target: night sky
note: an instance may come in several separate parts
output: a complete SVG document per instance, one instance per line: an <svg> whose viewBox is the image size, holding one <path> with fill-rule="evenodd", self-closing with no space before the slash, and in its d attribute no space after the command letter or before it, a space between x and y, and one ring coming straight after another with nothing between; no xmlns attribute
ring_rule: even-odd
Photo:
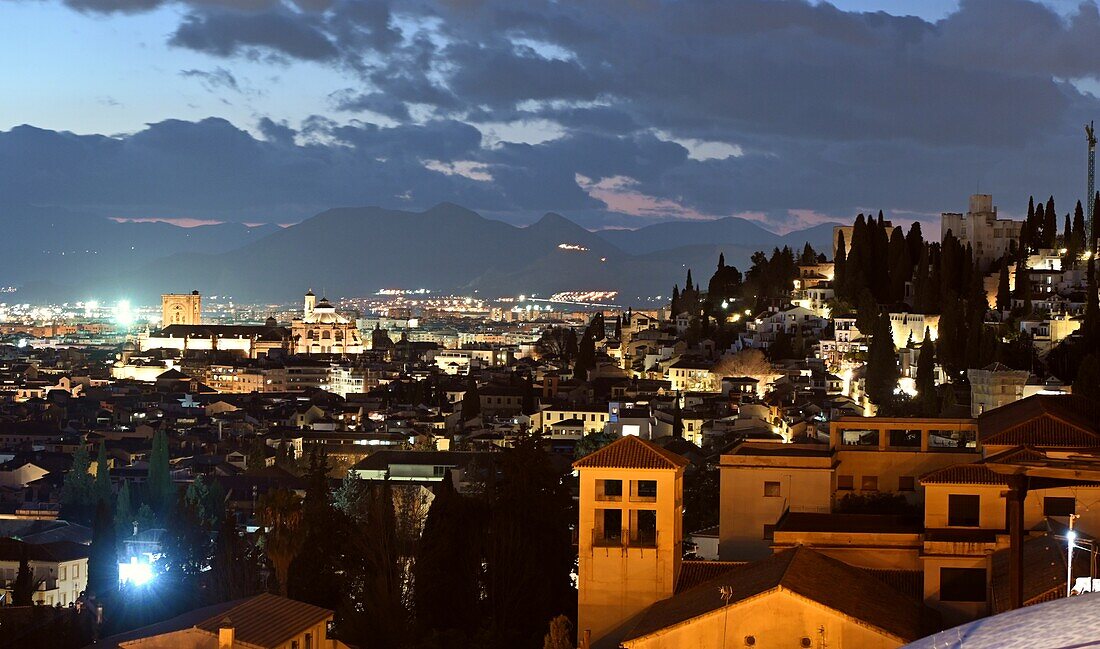
<svg viewBox="0 0 1100 649"><path fill-rule="evenodd" d="M367 205L419 210L447 200L512 223L526 223L551 210L589 227L636 227L664 220L745 216L779 232L882 208L895 221L931 220L942 210L963 210L970 192L991 192L1004 213L1020 214L1029 194L1054 195L1063 214L1084 194L1084 122L1100 116L1100 11L1094 3L1005 0L850 0L834 4L762 0L526 2L517 1L203 0L164 2L158 0L0 1L0 203L32 203L125 218L291 223L333 206Z"/></svg>

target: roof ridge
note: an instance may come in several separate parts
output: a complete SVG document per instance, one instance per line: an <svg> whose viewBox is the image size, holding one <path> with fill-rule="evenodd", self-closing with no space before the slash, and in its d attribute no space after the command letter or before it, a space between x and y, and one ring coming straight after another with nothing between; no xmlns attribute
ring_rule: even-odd
<svg viewBox="0 0 1100 649"><path fill-rule="evenodd" d="M656 469L678 469L686 466L691 462L682 456L634 435L626 435L606 446L573 462L573 468L633 468Z"/></svg>

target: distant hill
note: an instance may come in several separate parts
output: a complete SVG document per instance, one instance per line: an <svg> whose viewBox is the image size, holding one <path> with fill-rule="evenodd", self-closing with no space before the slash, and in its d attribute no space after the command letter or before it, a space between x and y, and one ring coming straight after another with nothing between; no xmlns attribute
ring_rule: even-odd
<svg viewBox="0 0 1100 649"><path fill-rule="evenodd" d="M808 241L817 250L827 252L831 245L833 224L824 224L785 235L777 235L746 219L735 217L727 217L709 221L680 221L660 223L633 230L618 229L598 231L599 235L622 250L632 254L641 254L696 245L737 245L769 250L776 246L790 245L800 247Z"/></svg>
<svg viewBox="0 0 1100 649"><path fill-rule="evenodd" d="M22 278L24 288L51 293L49 297L120 296L153 303L162 292L193 289L246 301L283 301L295 298L311 287L332 297L368 295L386 287L486 295L549 294L561 291L616 290L622 303L638 304L645 296L668 295L674 282L682 284L687 268L694 268L696 277L705 283L721 251L729 263L746 269L752 252L788 242L801 248L797 235L756 234L758 243L713 240L675 246L676 239L665 246L627 252L600 233L590 232L558 214L547 214L530 226L518 227L485 218L458 205L443 203L420 213L371 207L331 209L288 228L271 228L262 235L243 226L214 226L186 229L164 224L121 224L99 221L93 226L66 224L69 247L83 235L106 247L95 227L105 228L119 238L106 257L86 253L64 261L33 278ZM39 224L33 240L48 240L43 231L59 227L56 218ZM663 230L670 233L699 223L677 223ZM38 259L62 259L51 252ZM154 226L120 229L113 226Z"/></svg>
<svg viewBox="0 0 1100 649"><path fill-rule="evenodd" d="M108 268L124 271L135 271L149 262L179 253L220 253L236 249L263 238L279 230L279 226L265 225L253 227L232 223L186 228L162 222L119 222L97 215L74 212L62 209L20 205L0 205L0 221L4 226L4 237L9 242L0 258L0 284L24 285L31 282L51 283L60 288L78 279L98 275Z"/></svg>

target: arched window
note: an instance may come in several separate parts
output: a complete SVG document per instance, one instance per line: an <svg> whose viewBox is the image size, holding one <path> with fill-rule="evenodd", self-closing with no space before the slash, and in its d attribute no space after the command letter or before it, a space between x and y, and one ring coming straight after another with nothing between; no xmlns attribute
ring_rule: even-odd
<svg viewBox="0 0 1100 649"><path fill-rule="evenodd" d="M310 340L314 340L316 338L315 331L311 329L312 330L309 330L307 334L307 338Z"/></svg>
<svg viewBox="0 0 1100 649"><path fill-rule="evenodd" d="M331 339L331 332L328 330L324 330L322 333L322 339L327 340Z"/></svg>

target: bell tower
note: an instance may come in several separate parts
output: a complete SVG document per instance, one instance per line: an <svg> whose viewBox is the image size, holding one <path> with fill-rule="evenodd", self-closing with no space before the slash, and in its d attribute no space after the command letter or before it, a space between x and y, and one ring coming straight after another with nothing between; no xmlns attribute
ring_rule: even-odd
<svg viewBox="0 0 1100 649"><path fill-rule="evenodd" d="M308 321L311 319L316 305L316 297L311 288L306 294L304 300L303 320Z"/></svg>
<svg viewBox="0 0 1100 649"><path fill-rule="evenodd" d="M580 648L614 647L635 622L636 617L652 604L673 595L681 564L682 542L682 508L683 474L689 460L635 436L627 436L573 463L579 474L578 640Z"/></svg>
<svg viewBox="0 0 1100 649"><path fill-rule="evenodd" d="M162 327L166 327L174 324L191 325L201 324L201 294L196 290L188 294L162 294Z"/></svg>

